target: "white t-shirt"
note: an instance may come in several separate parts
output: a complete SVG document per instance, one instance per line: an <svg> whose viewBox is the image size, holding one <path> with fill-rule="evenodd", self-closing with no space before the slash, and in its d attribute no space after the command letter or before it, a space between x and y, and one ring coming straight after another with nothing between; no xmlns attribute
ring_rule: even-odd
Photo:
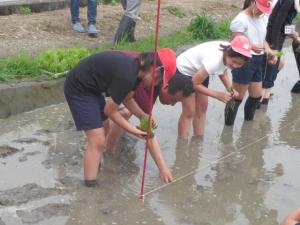
<svg viewBox="0 0 300 225"><path fill-rule="evenodd" d="M221 41L212 41L210 42L206 42L198 45L187 50L178 56L176 62L178 70L183 74L189 76L193 76L202 66L205 68L209 75L222 75L227 68L223 62L223 52L221 49L220 44L227 46L231 44L229 42Z"/></svg>
<svg viewBox="0 0 300 225"><path fill-rule="evenodd" d="M231 23L230 28L232 32L237 32L242 33L254 44L263 45L264 42L266 37L266 31L268 20L269 15L263 14L258 17L252 17L248 15L243 11L236 16ZM258 55L257 54L257 53L252 52L252 54Z"/></svg>

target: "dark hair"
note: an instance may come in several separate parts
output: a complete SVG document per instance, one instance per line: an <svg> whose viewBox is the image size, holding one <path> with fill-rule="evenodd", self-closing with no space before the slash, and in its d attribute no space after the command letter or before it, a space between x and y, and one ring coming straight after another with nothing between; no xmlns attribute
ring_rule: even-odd
<svg viewBox="0 0 300 225"><path fill-rule="evenodd" d="M250 58L237 52L232 49L230 45L224 45L220 44L221 50L221 51L226 52L227 56L232 57L237 57L241 58L246 62L247 62L251 59Z"/></svg>
<svg viewBox="0 0 300 225"><path fill-rule="evenodd" d="M154 61L154 52L144 52L140 54L139 57L140 62L142 62L143 60L144 64L142 65L140 65L140 70L145 71L146 71L150 70L153 65ZM156 65L157 67L162 66L162 64L158 55L157 54L156 61Z"/></svg>
<svg viewBox="0 0 300 225"><path fill-rule="evenodd" d="M170 80L168 84L168 93L174 95L178 92L181 91L183 92L183 96L186 97L190 96L194 91L192 81L192 77L176 73Z"/></svg>
<svg viewBox="0 0 300 225"><path fill-rule="evenodd" d="M250 6L253 1L254 3L254 0L246 0L244 1L243 10L244 10Z"/></svg>

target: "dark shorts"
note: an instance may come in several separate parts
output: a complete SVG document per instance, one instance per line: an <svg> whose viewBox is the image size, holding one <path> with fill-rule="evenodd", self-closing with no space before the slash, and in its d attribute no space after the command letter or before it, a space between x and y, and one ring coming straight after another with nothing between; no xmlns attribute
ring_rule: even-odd
<svg viewBox="0 0 300 225"><path fill-rule="evenodd" d="M204 86L208 88L209 84L209 75L202 83ZM177 74L178 74L186 76L189 76L184 74L182 74L177 68L175 76ZM194 90L193 92L195 92Z"/></svg>
<svg viewBox="0 0 300 225"><path fill-rule="evenodd" d="M65 81L64 88L65 97L69 106L77 130L84 130L84 131L103 127L103 123L108 117L104 114L105 100L103 96L87 96L75 94L70 87L69 88Z"/></svg>
<svg viewBox="0 0 300 225"><path fill-rule="evenodd" d="M263 69L263 64L264 56L262 55L253 55L250 61L240 68L232 70L232 76L233 82L240 84L249 84L252 82L260 82L262 81Z"/></svg>
<svg viewBox="0 0 300 225"><path fill-rule="evenodd" d="M263 78L262 87L266 89L271 88L274 86L274 83L277 77L278 72L279 72L278 68L280 60L280 58L278 58L278 60L276 64L271 64L267 63L265 56L263 62Z"/></svg>

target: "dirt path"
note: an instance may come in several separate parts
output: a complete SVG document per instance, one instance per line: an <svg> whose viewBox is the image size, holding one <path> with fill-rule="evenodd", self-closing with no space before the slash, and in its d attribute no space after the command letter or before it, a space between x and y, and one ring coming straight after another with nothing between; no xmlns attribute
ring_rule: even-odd
<svg viewBox="0 0 300 225"><path fill-rule="evenodd" d="M70 14L69 9L64 9L55 11L39 13L30 15L20 15L0 16L0 22L1 26L0 33L0 57L17 54L21 52L37 53L48 49L79 46L96 47L104 43L111 43L117 26L122 15L122 9L120 5L113 6L109 5L99 5L98 10L97 26L100 31L100 36L94 39L90 38L85 34L79 34L72 32L70 24ZM242 5L243 0L227 0L221 1L213 0L209 1L199 0L188 0L184 1L178 0L162 0L161 21L161 26L160 35L166 35L182 26L188 24L194 13L203 13L218 20L232 17L239 11ZM144 0L140 14L141 20L138 21L136 31L136 37L139 38L149 35L154 29L154 15L156 7L156 1ZM178 18L167 11L167 6L175 5L181 8L187 15L183 18ZM83 24L87 24L86 17L86 8L81 8L80 14Z"/></svg>

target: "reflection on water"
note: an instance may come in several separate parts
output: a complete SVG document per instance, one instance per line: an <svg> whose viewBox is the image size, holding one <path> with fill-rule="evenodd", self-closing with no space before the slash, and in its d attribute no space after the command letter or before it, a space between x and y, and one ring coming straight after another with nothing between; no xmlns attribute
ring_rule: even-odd
<svg viewBox="0 0 300 225"><path fill-rule="evenodd" d="M169 107L156 104L154 114L157 118L159 126L157 136L167 163L172 170L175 180L172 184L164 186L158 177L158 168L149 156L145 190L147 194L144 203L139 198L144 149L144 141L128 136L122 138L116 156L105 155L98 179L99 187L90 189L86 188L82 185L82 161L85 139L81 133L75 131L70 115L64 103L16 116L0 121L0 157L0 177L0 217L6 225L20 225L24 219L38 221L31 224L75 225L96 224L143 224L248 225L276 225L289 211L300 205L300 175L298 177L300 152L300 95L291 95L289 91L298 77L292 60L286 60L287 65L280 75L268 108L263 107L257 112L254 122L243 122L243 104L237 116L236 124L232 128L224 127L223 116L224 104L210 98L206 131L204 138L192 137L188 140L177 139L177 121L180 111L180 105ZM19 193L28 192L27 197L21 197L26 204L14 199L8 204L5 198L13 187L20 187ZM35 187L41 195L36 195L22 186L29 183L37 183ZM223 85L215 78L210 84L212 88L221 89ZM49 197L55 200L51 206L45 208ZM28 215L42 212L42 219ZM60 202L56 196L64 196L68 201ZM15 211L21 207L23 211L22 218ZM291 58L291 52L287 51L285 58Z"/></svg>

